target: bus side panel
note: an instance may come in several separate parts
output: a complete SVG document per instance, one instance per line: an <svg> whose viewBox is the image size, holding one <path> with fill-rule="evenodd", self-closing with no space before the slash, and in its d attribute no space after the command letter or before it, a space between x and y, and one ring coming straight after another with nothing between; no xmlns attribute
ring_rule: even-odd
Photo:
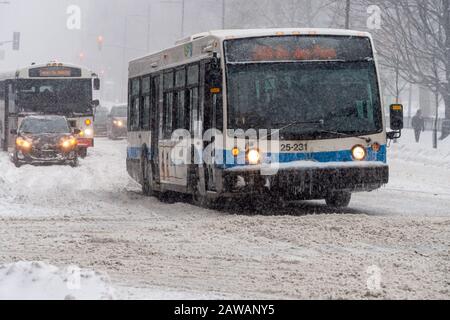
<svg viewBox="0 0 450 320"><path fill-rule="evenodd" d="M0 82L0 147L2 151L7 151L5 140L6 138L6 134L5 130L7 126L5 125L6 123L7 118L6 113L6 97L5 92L6 88L5 86L5 82Z"/></svg>
<svg viewBox="0 0 450 320"><path fill-rule="evenodd" d="M127 170L131 178L137 182L142 184L142 176L140 173L140 147L136 147L136 142L134 138L137 136L135 132L129 132L128 135L127 158L126 163L127 161Z"/></svg>

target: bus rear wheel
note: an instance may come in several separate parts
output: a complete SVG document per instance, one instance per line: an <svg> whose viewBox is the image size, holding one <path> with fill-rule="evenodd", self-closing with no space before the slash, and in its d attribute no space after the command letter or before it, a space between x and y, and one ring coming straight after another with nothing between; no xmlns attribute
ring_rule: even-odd
<svg viewBox="0 0 450 320"><path fill-rule="evenodd" d="M334 208L344 208L348 207L351 201L352 194L349 192L345 192L342 191L338 192L333 192L328 195L325 200L327 205Z"/></svg>

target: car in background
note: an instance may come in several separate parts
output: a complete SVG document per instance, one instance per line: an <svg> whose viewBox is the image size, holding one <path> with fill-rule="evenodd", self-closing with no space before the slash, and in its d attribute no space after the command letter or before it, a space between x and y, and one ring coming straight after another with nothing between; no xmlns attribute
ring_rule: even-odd
<svg viewBox="0 0 450 320"><path fill-rule="evenodd" d="M108 137L113 140L121 138L127 138L127 105L120 105L112 107L110 114L109 114L107 123Z"/></svg>
<svg viewBox="0 0 450 320"><path fill-rule="evenodd" d="M17 168L25 164L41 165L52 164L67 164L73 167L78 166L78 155L76 134L79 134L80 130L75 128L73 133L66 118L62 116L27 116L21 122L18 129L11 130L11 134L16 136L15 146L11 158Z"/></svg>
<svg viewBox="0 0 450 320"><path fill-rule="evenodd" d="M109 111L106 107L100 107L96 109L94 120L94 128L95 136L98 137L106 137L107 135L107 123L108 119Z"/></svg>

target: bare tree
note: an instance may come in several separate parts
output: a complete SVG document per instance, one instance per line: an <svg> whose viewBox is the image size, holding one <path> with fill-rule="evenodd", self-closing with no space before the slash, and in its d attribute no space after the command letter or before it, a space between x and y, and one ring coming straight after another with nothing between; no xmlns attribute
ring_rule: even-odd
<svg viewBox="0 0 450 320"><path fill-rule="evenodd" d="M378 51L383 60L383 64L394 70L398 70L401 77L409 82L427 87L433 92L443 96L446 108L445 117L450 120L450 0L380 0L378 4L383 9L383 22L382 29L376 33L378 41Z"/></svg>
<svg viewBox="0 0 450 320"><path fill-rule="evenodd" d="M241 0L233 13L233 18L231 23L233 27L242 27L246 28L257 27L314 27L327 25L327 22L321 22L327 19L327 1L323 0L247 0L243 4Z"/></svg>

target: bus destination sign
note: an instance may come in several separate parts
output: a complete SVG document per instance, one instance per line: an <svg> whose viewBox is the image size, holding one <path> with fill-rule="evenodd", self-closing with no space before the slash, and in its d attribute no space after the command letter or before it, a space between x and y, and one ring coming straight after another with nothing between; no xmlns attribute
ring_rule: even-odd
<svg viewBox="0 0 450 320"><path fill-rule="evenodd" d="M29 71L29 76L32 77L38 77L42 78L51 77L81 77L81 69L68 67L56 66L58 67L52 66L48 66L50 67L43 67L31 69Z"/></svg>

